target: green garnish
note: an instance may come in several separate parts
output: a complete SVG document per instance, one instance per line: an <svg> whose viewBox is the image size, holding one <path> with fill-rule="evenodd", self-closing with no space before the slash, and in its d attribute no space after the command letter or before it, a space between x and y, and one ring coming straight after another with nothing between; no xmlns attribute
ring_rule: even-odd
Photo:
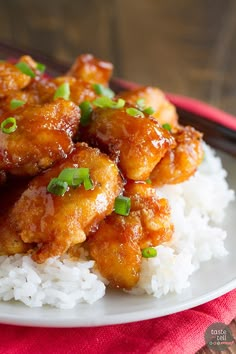
<svg viewBox="0 0 236 354"><path fill-rule="evenodd" d="M122 99L118 99L118 101L114 101L109 98L105 96L103 96L96 99L92 102L95 106L102 108L111 108L116 109L123 108L125 104L125 101Z"/></svg>
<svg viewBox="0 0 236 354"><path fill-rule="evenodd" d="M68 189L68 187L73 187L75 188L79 186L83 183L85 190L89 190L93 188L93 183L90 177L88 168L66 168L62 170L57 178L53 178L48 185L47 190L47 191L51 193L59 196L63 196Z"/></svg>
<svg viewBox="0 0 236 354"><path fill-rule="evenodd" d="M144 116L143 112L135 108L131 107L126 109L126 113L130 115L130 116L137 117L144 117Z"/></svg>
<svg viewBox="0 0 236 354"><path fill-rule="evenodd" d="M37 71L38 69L43 75L44 71L45 73L46 67L43 63L37 62L36 67Z"/></svg>
<svg viewBox="0 0 236 354"><path fill-rule="evenodd" d="M67 182L68 186L76 187L82 184L84 181L85 180L89 178L89 168L64 168L66 169L62 170L58 177L58 179L63 181L66 182Z"/></svg>
<svg viewBox="0 0 236 354"><path fill-rule="evenodd" d="M58 98L62 98L66 100L69 100L70 94L70 87L68 82L64 82L66 83L61 84L57 89L54 95L54 100Z"/></svg>
<svg viewBox="0 0 236 354"><path fill-rule="evenodd" d="M146 182L146 183L151 185L152 183L151 179L147 179Z"/></svg>
<svg viewBox="0 0 236 354"><path fill-rule="evenodd" d="M171 125L168 123L166 123L162 125L163 128L169 131L171 131Z"/></svg>
<svg viewBox="0 0 236 354"><path fill-rule="evenodd" d="M108 98L112 98L116 95L115 94L111 89L100 84L93 84L92 86L96 94L108 97Z"/></svg>
<svg viewBox="0 0 236 354"><path fill-rule="evenodd" d="M68 185L67 182L63 181L58 178L53 178L50 182L47 187L47 191L58 196L63 196L67 190L68 189Z"/></svg>
<svg viewBox="0 0 236 354"><path fill-rule="evenodd" d="M131 202L130 198L122 196L120 196L115 199L115 205L114 207L115 213L120 215L127 216L129 215L131 206Z"/></svg>
<svg viewBox="0 0 236 354"><path fill-rule="evenodd" d="M145 109L145 99L143 98L141 98L137 100L136 103L139 109L141 110Z"/></svg>
<svg viewBox="0 0 236 354"><path fill-rule="evenodd" d="M87 178L85 178L83 182L85 190L91 190L93 188L93 184L91 178L89 177Z"/></svg>
<svg viewBox="0 0 236 354"><path fill-rule="evenodd" d="M155 111L152 107L148 107L144 109L143 112L149 115L153 114Z"/></svg>
<svg viewBox="0 0 236 354"><path fill-rule="evenodd" d="M147 248L142 249L142 256L145 258L152 258L157 256L157 250L155 248L151 247L147 247Z"/></svg>
<svg viewBox="0 0 236 354"><path fill-rule="evenodd" d="M13 117L8 117L8 118L3 121L2 120L1 127L1 131L6 134L9 134L14 132L17 128L16 119Z"/></svg>
<svg viewBox="0 0 236 354"><path fill-rule="evenodd" d="M25 101L16 99L12 99L10 103L10 108L13 110L19 107L20 107L26 103Z"/></svg>
<svg viewBox="0 0 236 354"><path fill-rule="evenodd" d="M88 101L83 101L79 106L81 110L81 116L80 123L82 126L86 126L90 123L91 119L91 114L93 110L91 103Z"/></svg>
<svg viewBox="0 0 236 354"><path fill-rule="evenodd" d="M29 77L34 78L36 75L35 74L28 64L24 62L19 62L16 64L15 65L20 71L26 75L31 76Z"/></svg>

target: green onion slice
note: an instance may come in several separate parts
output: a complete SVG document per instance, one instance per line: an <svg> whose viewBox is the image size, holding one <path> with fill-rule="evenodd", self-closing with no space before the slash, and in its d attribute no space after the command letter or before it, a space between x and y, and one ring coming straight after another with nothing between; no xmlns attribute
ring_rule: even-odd
<svg viewBox="0 0 236 354"><path fill-rule="evenodd" d="M140 110L144 110L145 108L145 99L143 98L139 98L136 102L137 105Z"/></svg>
<svg viewBox="0 0 236 354"><path fill-rule="evenodd" d="M24 62L19 62L16 64L15 65L20 71L26 75L31 76L29 77L34 78L36 75L35 74L28 64Z"/></svg>
<svg viewBox="0 0 236 354"><path fill-rule="evenodd" d="M111 108L116 109L123 108L125 104L125 101L122 99L118 99L118 101L114 101L109 98L105 96L103 96L96 99L92 102L95 106L102 108Z"/></svg>
<svg viewBox="0 0 236 354"><path fill-rule="evenodd" d="M10 107L12 110L17 108L20 107L26 103L25 101L16 99L12 99L10 103Z"/></svg>
<svg viewBox="0 0 236 354"><path fill-rule="evenodd" d="M152 258L157 256L157 250L155 248L151 247L147 247L147 248L142 249L142 256L145 258Z"/></svg>
<svg viewBox="0 0 236 354"><path fill-rule="evenodd" d="M80 123L82 126L86 126L90 123L91 119L91 114L93 110L91 103L87 101L83 101L79 106L81 110L81 116Z"/></svg>
<svg viewBox="0 0 236 354"><path fill-rule="evenodd" d="M36 67L36 69L42 73L43 75L44 71L45 73L46 67L43 63L37 62Z"/></svg>
<svg viewBox="0 0 236 354"><path fill-rule="evenodd" d="M67 190L68 189L68 185L67 182L63 181L58 178L53 178L50 182L47 187L47 191L55 195L59 196L63 196Z"/></svg>
<svg viewBox="0 0 236 354"><path fill-rule="evenodd" d="M109 87L106 87L100 84L93 84L92 86L96 94L108 97L108 98L112 98L116 95L115 94Z"/></svg>
<svg viewBox="0 0 236 354"><path fill-rule="evenodd" d="M62 170L58 177L58 179L67 183L68 185L69 186L76 187L80 185L84 182L84 180L89 178L89 168L64 168L66 169Z"/></svg>
<svg viewBox="0 0 236 354"><path fill-rule="evenodd" d="M152 107L148 107L144 109L143 112L149 115L153 114L155 111Z"/></svg>
<svg viewBox="0 0 236 354"><path fill-rule="evenodd" d="M115 199L115 203L114 210L115 208L115 213L120 215L127 216L129 215L131 206L131 202L130 198L122 196L120 196Z"/></svg>
<svg viewBox="0 0 236 354"><path fill-rule="evenodd" d="M147 179L146 182L146 183L151 185L152 183L151 179Z"/></svg>
<svg viewBox="0 0 236 354"><path fill-rule="evenodd" d="M54 95L54 100L58 98L62 98L66 100L69 100L70 94L70 87L68 82L64 82L66 83L61 84L57 89Z"/></svg>
<svg viewBox="0 0 236 354"><path fill-rule="evenodd" d="M130 116L137 117L142 117L143 119L144 115L143 112L135 108L131 107L126 109L126 113L130 115Z"/></svg>
<svg viewBox="0 0 236 354"><path fill-rule="evenodd" d="M93 187L93 183L90 177L86 177L88 178L85 178L83 182L85 190L91 190Z"/></svg>
<svg viewBox="0 0 236 354"><path fill-rule="evenodd" d="M168 123L166 123L162 125L163 128L169 131L171 131L171 125Z"/></svg>
<svg viewBox="0 0 236 354"><path fill-rule="evenodd" d="M16 120L14 117L8 117L8 118L3 121L2 120L1 126L1 130L3 133L8 134L12 133L17 129L17 125Z"/></svg>

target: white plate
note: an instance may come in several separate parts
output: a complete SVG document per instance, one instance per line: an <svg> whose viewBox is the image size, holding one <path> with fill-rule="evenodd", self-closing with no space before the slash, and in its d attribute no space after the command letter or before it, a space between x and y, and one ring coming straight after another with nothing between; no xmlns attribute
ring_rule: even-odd
<svg viewBox="0 0 236 354"><path fill-rule="evenodd" d="M133 296L117 291L109 291L105 297L93 305L81 304L72 310L60 310L48 307L33 309L27 307L22 304L14 302L0 302L0 323L34 326L57 327L75 327L104 325L130 322L158 317L178 312L204 303L228 292L236 287L236 259L235 255L236 245L236 239L235 235L236 225L236 202L230 204L225 221L224 226L228 233L226 243L226 247L230 253L225 257L220 260L213 260L202 264L199 270L190 278L191 282L191 286L180 295L172 294L166 296L159 299L147 296ZM223 158L223 164L229 173L228 180L231 188L236 189L236 160L228 155L220 153Z"/></svg>

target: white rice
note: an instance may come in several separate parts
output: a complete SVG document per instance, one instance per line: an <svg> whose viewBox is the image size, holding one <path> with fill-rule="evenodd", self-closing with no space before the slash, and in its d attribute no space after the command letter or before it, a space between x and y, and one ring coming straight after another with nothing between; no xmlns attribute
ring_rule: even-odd
<svg viewBox="0 0 236 354"><path fill-rule="evenodd" d="M139 294L145 293L158 297L171 292L180 292L190 285L189 278L192 273L199 268L201 262L209 260L214 257L218 258L228 255L223 243L227 233L216 225L222 222L224 215L224 210L234 197L234 192L229 190L225 180L226 172L222 167L220 159L214 155L214 151L204 144L205 159L195 176L188 181L178 185L166 186L156 191L158 195L168 198L172 211L172 219L175 229L172 241L157 247L158 257L149 259L143 259L141 276L137 285L130 293ZM5 256L0 256L0 300L7 301L12 300L18 300L31 307L39 307L47 304L53 306L64 309L72 308L82 302L93 303L105 295L105 286L108 282L98 275L94 269L94 261L86 261L86 254L80 262L71 260L67 257L49 259L45 264L41 265L34 263L29 256L14 255L9 257Z"/></svg>

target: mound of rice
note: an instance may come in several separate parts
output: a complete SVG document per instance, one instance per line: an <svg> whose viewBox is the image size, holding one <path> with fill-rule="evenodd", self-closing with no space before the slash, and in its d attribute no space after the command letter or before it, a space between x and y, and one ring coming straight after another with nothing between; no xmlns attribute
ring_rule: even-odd
<svg viewBox="0 0 236 354"><path fill-rule="evenodd" d="M221 162L212 149L204 144L205 156L204 161L195 175L187 181L178 185L166 186L157 190L157 195L168 198L172 211L172 220L175 226L175 231L172 241L156 247L158 254L157 258L143 259L140 279L137 285L130 293L135 294L147 294L159 297L170 292L180 292L190 285L189 280L190 275L199 268L201 262L209 260L213 257L219 258L228 254L223 244L227 233L216 225L221 223L224 217L224 210L234 197L234 192L228 188L226 180L226 172L222 167ZM8 257L0 256L0 300L6 301L13 300L18 300L31 307L39 307L46 304L60 308L67 309L72 308L81 302L93 303L105 295L105 286L106 280L96 274L94 261L88 261L85 256L80 262L71 261L68 257L50 259L44 264L35 264L29 256L16 255Z"/></svg>

